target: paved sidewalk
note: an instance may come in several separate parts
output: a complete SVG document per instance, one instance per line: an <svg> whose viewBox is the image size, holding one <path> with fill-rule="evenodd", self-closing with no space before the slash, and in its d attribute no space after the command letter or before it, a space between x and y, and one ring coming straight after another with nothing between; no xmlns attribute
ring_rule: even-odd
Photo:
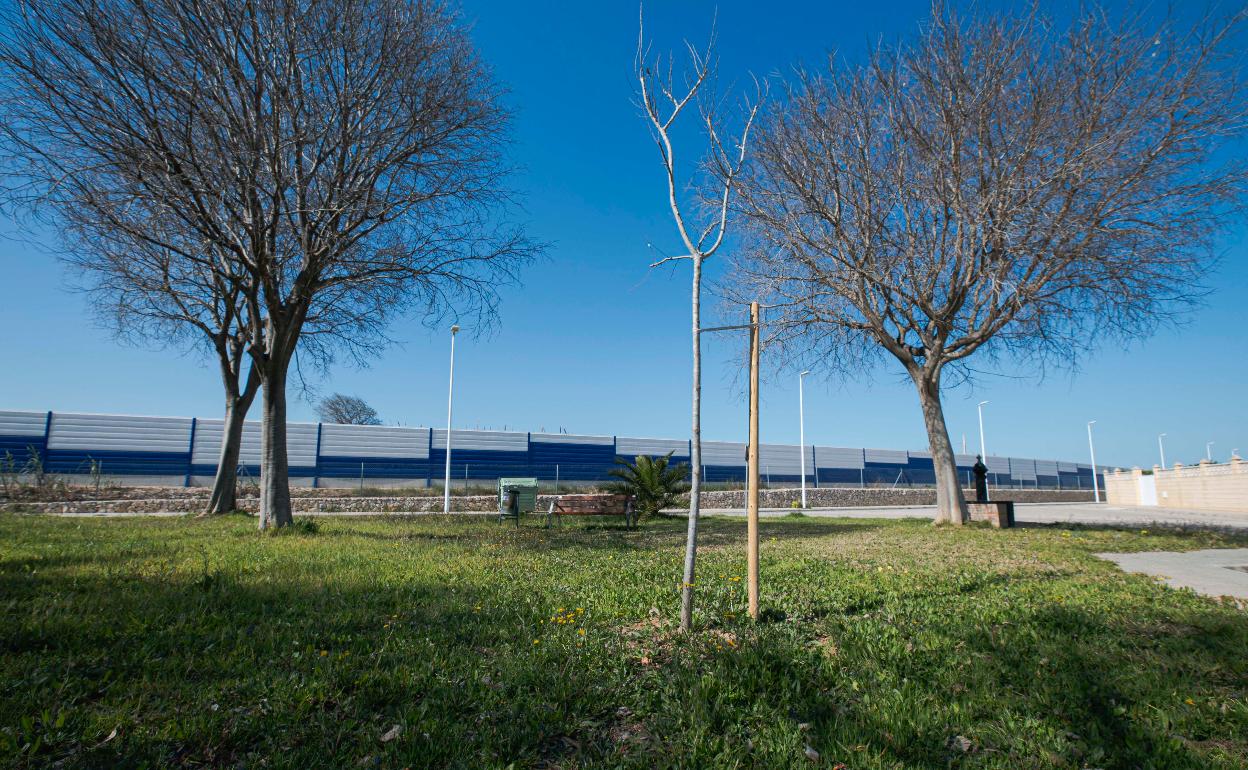
<svg viewBox="0 0 1248 770"><path fill-rule="evenodd" d="M1187 587L1203 594L1216 597L1227 596L1248 599L1248 548L1233 549L1214 549L1180 553L1174 552L1104 553L1096 556L1114 562L1124 571L1164 577L1166 583L1175 588Z"/></svg>

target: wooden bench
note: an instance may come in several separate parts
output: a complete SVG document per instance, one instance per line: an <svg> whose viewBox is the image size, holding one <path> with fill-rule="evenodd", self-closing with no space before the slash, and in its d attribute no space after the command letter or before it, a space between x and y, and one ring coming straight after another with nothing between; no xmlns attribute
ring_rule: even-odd
<svg viewBox="0 0 1248 770"><path fill-rule="evenodd" d="M565 515L622 515L625 519L626 527L630 529L634 526L634 502L632 496L621 494L577 494L573 495L561 495L552 500L547 513L547 528L552 518L558 519Z"/></svg>

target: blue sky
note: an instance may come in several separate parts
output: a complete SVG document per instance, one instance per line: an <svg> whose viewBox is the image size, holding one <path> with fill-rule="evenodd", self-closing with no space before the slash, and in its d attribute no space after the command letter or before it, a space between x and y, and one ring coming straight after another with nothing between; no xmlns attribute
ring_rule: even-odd
<svg viewBox="0 0 1248 770"><path fill-rule="evenodd" d="M689 435L688 268L649 270L649 243L677 252L656 152L632 98L637 9L633 3L508 3L467 0L465 8L482 54L510 90L509 101L516 113L514 157L527 225L532 236L552 244L544 260L524 272L524 286L505 292L500 329L485 338L462 334L457 347L456 426L670 437ZM1043 380L1017 371L946 393L946 412L954 446L977 447L976 402L986 399L987 446L993 454L1085 460L1088 452L1085 422L1095 418L1098 461L1147 465L1157 462L1157 433L1167 432L1167 460L1196 461L1212 440L1217 457L1248 446L1244 312L1248 306L1248 253L1241 228L1225 240L1222 266L1208 281L1216 290L1181 331L1165 331L1126 350L1116 345L1090 347L1077 375L1052 371ZM5 371L0 378L0 408L216 416L222 405L216 369L199 355L123 347L95 325L82 297L67 290L71 276L39 247L54 235L6 222L0 248L0 305ZM651 3L646 21L658 51L678 48L683 38L703 41L716 6L723 82L776 73L803 62L816 67L833 50L854 61L876 40L908 33L927 14L927 0L882 3L773 3L719 2ZM340 390L365 397L390 424L437 425L444 421L448 332L430 332L416 319L403 319L390 330L401 342L365 369L340 364L311 382L322 394ZM868 378L840 382L806 381L806 436L811 444L926 449L926 440L913 388L888 369ZM747 421L735 361L742 339L710 340L704 367L704 437L742 441ZM798 429L796 376L769 377L763 392L762 440L797 443ZM313 407L292 393L291 419L314 419Z"/></svg>

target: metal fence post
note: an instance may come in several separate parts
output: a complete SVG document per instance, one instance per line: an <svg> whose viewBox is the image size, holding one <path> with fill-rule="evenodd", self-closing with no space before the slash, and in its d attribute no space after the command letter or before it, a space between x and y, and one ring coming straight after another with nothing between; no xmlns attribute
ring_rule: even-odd
<svg viewBox="0 0 1248 770"><path fill-rule="evenodd" d="M312 484L312 488L318 488L319 484L320 455L322 442L322 423L318 422L317 427L316 449L314 459L314 472Z"/></svg>
<svg viewBox="0 0 1248 770"><path fill-rule="evenodd" d="M191 426L189 435L188 448L187 468L184 483L184 487L189 487L191 480L194 445L197 423L197 419L193 417L191 421Z"/></svg>

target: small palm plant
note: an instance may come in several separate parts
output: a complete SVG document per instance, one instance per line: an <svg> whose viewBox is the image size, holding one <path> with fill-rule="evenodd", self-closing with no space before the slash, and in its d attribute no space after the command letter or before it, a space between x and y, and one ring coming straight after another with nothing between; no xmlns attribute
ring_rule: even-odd
<svg viewBox="0 0 1248 770"><path fill-rule="evenodd" d="M650 516L667 507L674 505L688 488L686 482L690 468L686 463L671 464L672 452L658 458L640 454L632 464L617 458L616 463L620 466L609 471L609 475L622 480L608 486L611 492L630 495L634 498L635 510L637 519Z"/></svg>

